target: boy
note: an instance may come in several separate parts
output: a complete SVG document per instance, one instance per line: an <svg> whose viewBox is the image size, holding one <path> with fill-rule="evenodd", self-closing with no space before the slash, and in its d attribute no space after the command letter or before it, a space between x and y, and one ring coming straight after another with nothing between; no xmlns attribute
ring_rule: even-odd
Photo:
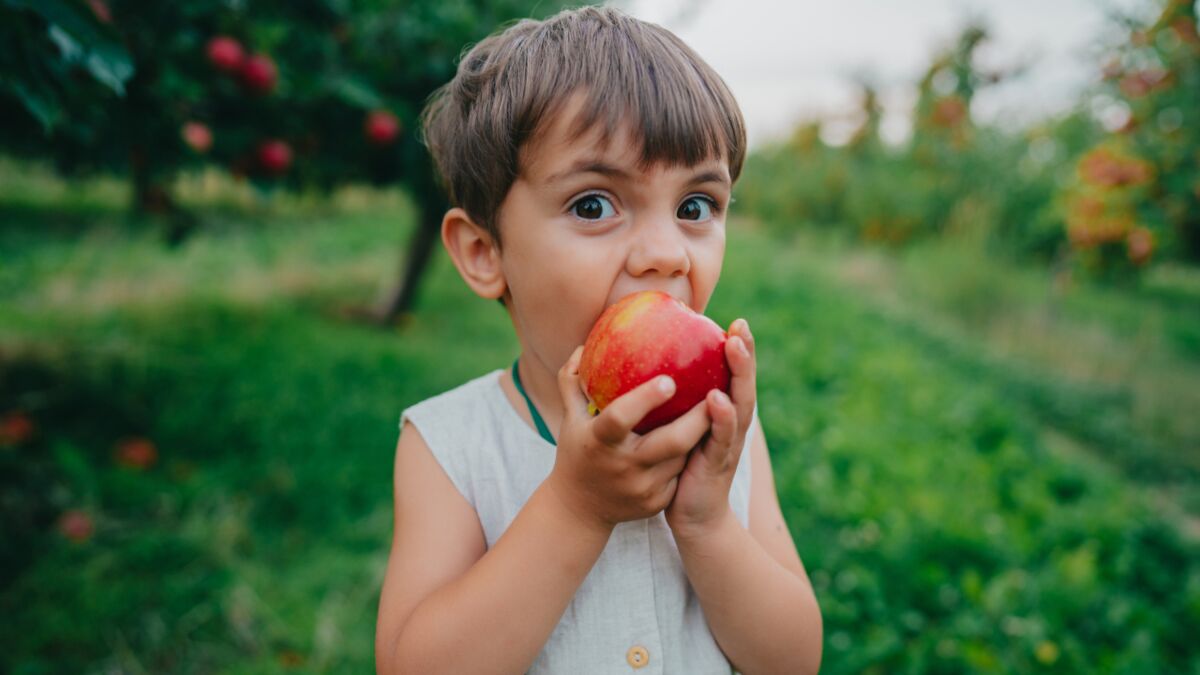
<svg viewBox="0 0 1200 675"><path fill-rule="evenodd" d="M675 386L666 375L634 389L593 417L579 383L580 346L600 312L631 291L663 290L702 312L719 278L725 245L724 213L744 157L745 135L741 113L723 81L674 35L613 9L591 7L562 13L543 22L525 20L479 43L462 60L456 78L437 93L425 113L426 140L456 204L443 218L442 239L463 280L481 297L500 300L508 311L521 347L519 361L403 411L395 464L395 533L380 602L375 658L381 673L730 673L816 673L821 653L821 619L814 595L779 508L763 432L755 414L755 345L745 320L734 321L725 349L733 376L730 396L716 390L678 420L642 436L631 431L642 416L670 398Z"/></svg>

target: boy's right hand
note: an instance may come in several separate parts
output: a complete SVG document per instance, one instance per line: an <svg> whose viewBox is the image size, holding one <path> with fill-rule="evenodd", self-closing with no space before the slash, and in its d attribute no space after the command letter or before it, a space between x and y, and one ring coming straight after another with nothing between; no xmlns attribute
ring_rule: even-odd
<svg viewBox="0 0 1200 675"><path fill-rule="evenodd" d="M547 480L558 500L585 524L609 532L617 523L650 517L662 511L670 504L689 452L699 444L712 425L707 406L704 400L679 418L644 435L633 432L633 428L648 413L671 398L675 392L674 382L667 376L657 377L615 399L595 417L590 414L578 373L582 347L578 347L558 373L558 381L565 410L554 467Z"/></svg>

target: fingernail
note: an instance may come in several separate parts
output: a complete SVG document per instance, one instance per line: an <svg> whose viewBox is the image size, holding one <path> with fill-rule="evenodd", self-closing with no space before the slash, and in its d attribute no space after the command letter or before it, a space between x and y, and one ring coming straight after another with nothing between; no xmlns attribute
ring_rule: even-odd
<svg viewBox="0 0 1200 675"><path fill-rule="evenodd" d="M738 349L742 355L748 357L749 355L748 349L746 344L743 339L739 339L737 346Z"/></svg>
<svg viewBox="0 0 1200 675"><path fill-rule="evenodd" d="M665 394L670 394L674 392L675 386L673 379L669 376L663 376L659 378L658 386L661 392Z"/></svg>

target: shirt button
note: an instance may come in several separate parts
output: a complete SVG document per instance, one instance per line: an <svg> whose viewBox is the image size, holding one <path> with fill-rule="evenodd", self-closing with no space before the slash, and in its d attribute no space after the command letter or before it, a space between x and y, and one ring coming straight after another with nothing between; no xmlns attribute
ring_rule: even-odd
<svg viewBox="0 0 1200 675"><path fill-rule="evenodd" d="M630 648L626 655L629 665L638 670L648 664L649 656L647 649L639 645Z"/></svg>

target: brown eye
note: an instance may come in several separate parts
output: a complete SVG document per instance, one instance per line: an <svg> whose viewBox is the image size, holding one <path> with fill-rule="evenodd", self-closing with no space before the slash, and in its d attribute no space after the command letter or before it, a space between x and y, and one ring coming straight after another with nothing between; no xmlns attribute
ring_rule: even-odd
<svg viewBox="0 0 1200 675"><path fill-rule="evenodd" d="M573 204L572 211L579 217L588 220L596 220L616 214L615 210L608 199L599 195L587 195Z"/></svg>
<svg viewBox="0 0 1200 675"><path fill-rule="evenodd" d="M677 215L680 219L697 221L711 218L713 209L712 204L706 199L699 197L691 197L680 206Z"/></svg>

